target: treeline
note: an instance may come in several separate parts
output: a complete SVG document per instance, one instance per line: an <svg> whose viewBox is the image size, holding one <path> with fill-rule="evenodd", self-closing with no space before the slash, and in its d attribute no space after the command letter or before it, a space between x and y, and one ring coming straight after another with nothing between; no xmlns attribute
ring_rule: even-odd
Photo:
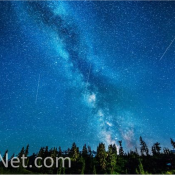
<svg viewBox="0 0 175 175"><path fill-rule="evenodd" d="M122 146L122 141L119 141L119 148L118 150L115 144L109 145L107 149L105 148L105 144L101 143L98 146L96 151L92 151L90 146L84 145L81 152L74 142L71 148L69 148L65 151L62 151L61 147L49 149L48 147L42 147L38 153L28 156L29 150L29 145L25 148L23 147L20 152L16 157L20 159L23 154L28 158L25 161L26 168L23 167L21 162L18 169L10 167L6 168L3 165L2 160L0 163L0 173L7 174L5 173L17 174L21 173L23 174L36 173L59 174L175 174L175 156L174 151L167 148L161 148L160 143L156 142L152 147L150 151L147 145L144 140L140 136L140 146L139 151L137 148L133 151L125 152ZM42 157L42 160L38 159L38 165L43 165L43 160L47 157L52 157L55 161L56 157L71 157L71 168L68 168L68 163L63 168L60 162L60 167L56 168L55 164L56 160L51 168L47 168L43 166L40 168L35 167L34 162L36 157ZM171 140L171 144L174 150L175 148L175 141ZM15 155L14 155L8 160L10 161ZM8 151L6 151L4 155L5 156ZM51 162L47 162L48 165Z"/></svg>

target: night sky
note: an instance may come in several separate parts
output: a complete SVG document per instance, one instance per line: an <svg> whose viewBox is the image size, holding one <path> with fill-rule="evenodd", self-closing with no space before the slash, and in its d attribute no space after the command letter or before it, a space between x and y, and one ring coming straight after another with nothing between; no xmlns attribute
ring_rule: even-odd
<svg viewBox="0 0 175 175"><path fill-rule="evenodd" d="M30 145L30 153L35 152L42 146L56 147L61 146L63 150L71 146L74 141L81 148L85 143L95 149L99 142L103 142L107 145L122 140L125 150L132 149L139 145L139 137L142 136L149 146L158 141L162 147L170 147L170 137L175 138L175 40L175 2L74 2L60 2L0 2L0 149L3 153L7 149L12 153L17 153L23 146Z"/></svg>

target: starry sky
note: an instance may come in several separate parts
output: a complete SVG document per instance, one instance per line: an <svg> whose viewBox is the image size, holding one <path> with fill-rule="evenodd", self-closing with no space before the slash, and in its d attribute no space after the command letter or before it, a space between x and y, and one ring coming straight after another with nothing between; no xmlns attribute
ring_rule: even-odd
<svg viewBox="0 0 175 175"><path fill-rule="evenodd" d="M81 148L85 143L95 149L99 142L103 142L107 145L115 143L122 139L125 150L132 149L139 145L139 137L142 136L149 146L158 141L162 147L170 147L170 137L174 138L175 130L175 63L175 2L109 2L87 2L70 2L66 1L58 2L24 2L0 2L0 138L0 149L3 153L7 148L11 153L17 153L23 146L30 145L30 153L35 152L42 146L56 147L61 146L64 150L71 146L74 141Z"/></svg>

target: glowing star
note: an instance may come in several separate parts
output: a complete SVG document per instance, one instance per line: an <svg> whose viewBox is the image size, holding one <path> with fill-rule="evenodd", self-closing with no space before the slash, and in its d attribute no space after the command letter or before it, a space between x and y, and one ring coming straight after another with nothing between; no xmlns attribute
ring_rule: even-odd
<svg viewBox="0 0 175 175"><path fill-rule="evenodd" d="M97 95L93 94L89 96L88 101L92 103L94 103L96 100L96 96Z"/></svg>
<svg viewBox="0 0 175 175"><path fill-rule="evenodd" d="M98 110L98 111L97 115L101 117L105 116L104 115L102 111L103 110Z"/></svg>
<svg viewBox="0 0 175 175"><path fill-rule="evenodd" d="M109 126L112 126L112 124L108 122L105 123Z"/></svg>

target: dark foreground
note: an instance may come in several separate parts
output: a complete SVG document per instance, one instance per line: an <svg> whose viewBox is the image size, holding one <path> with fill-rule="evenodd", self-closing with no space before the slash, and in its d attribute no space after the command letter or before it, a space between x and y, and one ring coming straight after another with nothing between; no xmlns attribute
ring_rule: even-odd
<svg viewBox="0 0 175 175"><path fill-rule="evenodd" d="M42 147L38 153L28 156L29 148L29 144L26 148L22 148L20 152L16 157L20 157L24 154L27 158L25 161L26 168L22 167L22 163L17 164L20 166L17 168L12 168L9 163L9 167L5 168L1 160L0 165L0 173L7 174L28 174L32 173L35 174L39 173L40 174L44 173L51 174L106 174L104 173L111 174L175 174L175 156L174 151L170 150L167 148L161 148L160 143L155 143L152 147L150 151L146 144L140 136L140 149L138 150L136 149L127 153L124 152L121 141L119 141L119 148L118 152L115 144L113 145L109 145L106 152L105 145L101 142L98 147L96 152L91 150L89 146L84 145L81 152L74 142L71 149L68 148L66 151L62 151L60 147L58 149L56 148L48 149L48 147ZM56 165L55 161L51 168L47 168L43 166L41 168L37 168L34 164L36 156L43 158L37 161L37 165L43 165L43 160L47 157L52 157L54 161L57 157L70 157L71 161L71 168L68 167L68 160L65 161L65 167L62 167L62 161L59 162L59 165L56 169ZM171 143L174 150L175 148L175 143L171 138ZM48 158L47 165L52 164ZM16 155L12 155L9 161ZM8 151L3 155L5 156Z"/></svg>

